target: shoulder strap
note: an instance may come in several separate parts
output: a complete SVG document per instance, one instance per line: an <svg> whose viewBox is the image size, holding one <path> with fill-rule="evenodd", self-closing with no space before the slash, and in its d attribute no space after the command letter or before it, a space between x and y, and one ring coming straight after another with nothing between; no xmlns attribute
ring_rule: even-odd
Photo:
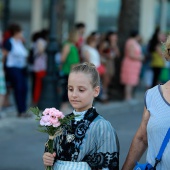
<svg viewBox="0 0 170 170"><path fill-rule="evenodd" d="M158 154L156 158L155 166L154 166L156 169L157 164L160 162L164 151L169 141L170 137L170 128L169 128L163 141Z"/></svg>

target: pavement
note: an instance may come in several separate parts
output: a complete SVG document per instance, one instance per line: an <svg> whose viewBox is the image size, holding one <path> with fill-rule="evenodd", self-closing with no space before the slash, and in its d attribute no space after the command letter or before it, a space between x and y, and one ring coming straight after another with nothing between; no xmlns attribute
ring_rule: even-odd
<svg viewBox="0 0 170 170"><path fill-rule="evenodd" d="M144 91L142 88L138 88L135 94L135 98L133 100L129 101L110 101L106 103L97 102L96 101L94 105L97 109L100 114L106 113L116 109L126 108L137 105L141 103L143 103L144 99ZM10 100L10 101L12 105L9 107L3 108L0 114L1 115L0 124L0 128L4 126L6 126L10 125L11 122L15 121L24 121L25 118L18 118L17 116L17 112L16 107L14 103L12 94L11 93ZM66 114L71 113L72 110L71 105L69 108L63 110L61 109L62 112ZM29 121L35 121L35 117L34 115L30 118L27 118L27 120L29 119ZM30 101L29 99L28 103L30 103ZM30 100L30 96L29 98Z"/></svg>
<svg viewBox="0 0 170 170"><path fill-rule="evenodd" d="M40 170L44 169L42 161L42 157L44 150L44 144L47 139L47 135L40 133L36 130L38 126L38 122L35 121L35 117L27 118L18 118L16 112L16 108L13 102L13 106L9 108L3 109L3 117L0 121L0 151L4 154L0 154L0 170ZM120 169L125 159L127 154L133 137L140 123L142 116L144 102L143 97L144 99L144 90L139 88L136 92L135 98L132 102L118 101L111 101L107 103L103 103L95 102L95 106L99 114L101 114L105 119L109 120L117 132L120 144ZM73 110L70 108L65 111L66 114ZM140 161L141 162L145 162L145 154Z"/></svg>

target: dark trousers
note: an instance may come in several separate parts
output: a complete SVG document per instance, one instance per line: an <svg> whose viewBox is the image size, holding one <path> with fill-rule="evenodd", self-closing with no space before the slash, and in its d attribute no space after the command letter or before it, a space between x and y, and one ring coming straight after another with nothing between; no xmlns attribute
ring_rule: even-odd
<svg viewBox="0 0 170 170"><path fill-rule="evenodd" d="M14 97L18 112L18 114L20 114L26 112L27 106L26 107L27 95L28 90L27 83L27 76L26 69L24 69L12 67L13 68L7 68L8 76L9 74L9 79L11 83L12 87L14 91Z"/></svg>
<svg viewBox="0 0 170 170"><path fill-rule="evenodd" d="M152 68L153 72L153 76L152 87L156 86L158 83L159 78L162 68L156 67L154 67Z"/></svg>

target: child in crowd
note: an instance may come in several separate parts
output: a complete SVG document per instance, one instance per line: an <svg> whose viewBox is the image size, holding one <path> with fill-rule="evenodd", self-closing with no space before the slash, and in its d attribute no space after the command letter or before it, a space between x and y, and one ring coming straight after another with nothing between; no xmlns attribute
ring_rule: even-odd
<svg viewBox="0 0 170 170"><path fill-rule="evenodd" d="M68 80L68 97L70 103L74 109L71 114L77 115L74 120L71 121L71 129L67 130L65 129L62 135L56 137L54 149L56 151L52 154L46 151L43 156L43 161L45 166L54 166L54 170L62 170L66 169L73 170L119 170L119 144L118 139L116 133L114 129L108 121L98 114L96 110L93 106L93 102L94 98L98 96L100 91L100 80L99 75L96 68L93 64L89 63L82 63L74 66L71 70ZM71 140L67 140L69 136L72 136Z"/></svg>

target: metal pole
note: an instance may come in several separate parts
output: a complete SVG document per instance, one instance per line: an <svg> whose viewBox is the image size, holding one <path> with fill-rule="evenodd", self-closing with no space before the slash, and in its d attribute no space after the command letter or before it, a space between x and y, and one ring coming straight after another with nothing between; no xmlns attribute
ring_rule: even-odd
<svg viewBox="0 0 170 170"><path fill-rule="evenodd" d="M8 27L9 21L10 11L9 6L10 4L10 0L4 0L4 4L3 17L3 31L5 31Z"/></svg>
<svg viewBox="0 0 170 170"><path fill-rule="evenodd" d="M47 63L47 74L45 78L43 80L42 90L38 106L41 110L44 110L46 108L54 107L58 109L59 109L60 105L59 95L57 92L57 76L55 66L55 62L54 57L56 53L58 50L58 45L56 41L56 20L57 22L56 15L56 0L50 0L50 12L49 10L50 15L49 34L49 43L47 47L47 54L48 58Z"/></svg>
<svg viewBox="0 0 170 170"><path fill-rule="evenodd" d="M167 22L168 22L167 18L168 14L167 16L168 12L168 6L167 2L168 4L167 0L162 0L160 1L161 5L161 12L160 21L160 25L161 31L165 32L167 29Z"/></svg>

